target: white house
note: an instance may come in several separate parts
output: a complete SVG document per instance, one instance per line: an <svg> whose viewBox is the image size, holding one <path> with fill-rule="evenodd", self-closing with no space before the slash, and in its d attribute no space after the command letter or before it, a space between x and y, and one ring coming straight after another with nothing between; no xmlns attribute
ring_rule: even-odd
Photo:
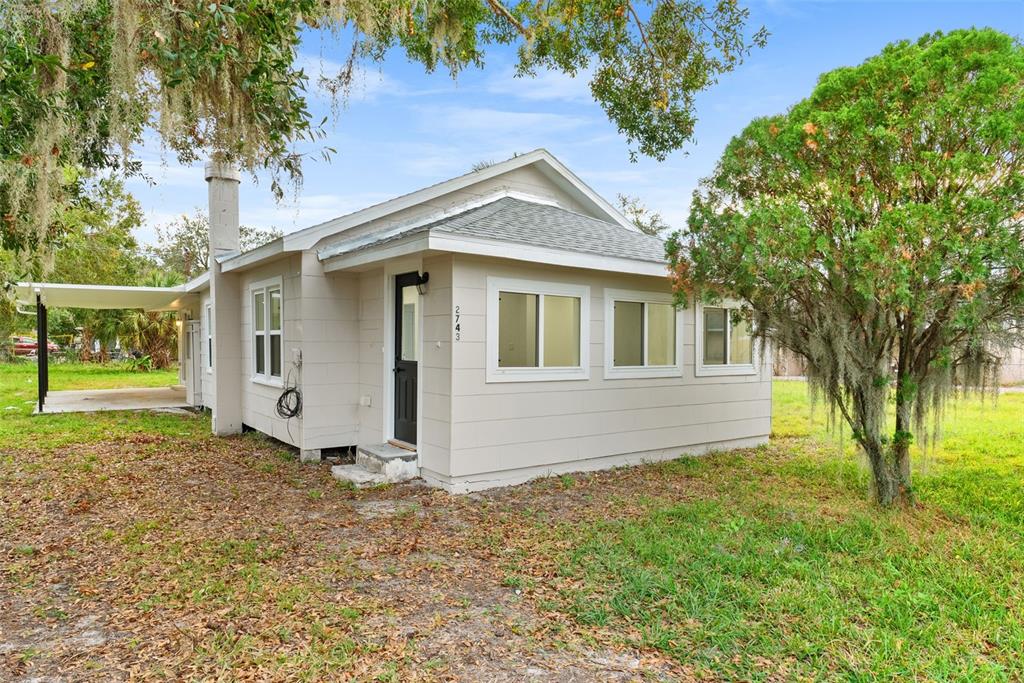
<svg viewBox="0 0 1024 683"><path fill-rule="evenodd" d="M190 403L211 409L214 433L226 436L252 427L296 447L304 460L319 460L324 449L356 447L358 464L336 467L338 477L355 479L417 475L452 492L466 492L556 473L596 469L766 442L771 429L771 364L760 355L743 324L733 324L725 307L674 309L661 240L643 234L548 152L538 150L282 237L253 251L238 253L238 173L216 164L208 165L212 265L209 273L167 293L164 307L178 310L182 322L181 377ZM292 418L279 415L279 400L292 410L301 396L301 412Z"/></svg>

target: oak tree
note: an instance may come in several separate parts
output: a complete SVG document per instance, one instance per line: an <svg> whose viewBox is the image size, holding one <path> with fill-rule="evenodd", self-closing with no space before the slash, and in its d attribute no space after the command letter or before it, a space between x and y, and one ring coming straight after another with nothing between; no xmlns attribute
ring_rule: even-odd
<svg viewBox="0 0 1024 683"><path fill-rule="evenodd" d="M299 67L298 52L303 34L318 31L348 48L349 57L340 72L325 80L336 93L345 93L359 60L381 61L394 48L431 71L444 68L454 76L467 67L483 65L486 49L495 45L518 45L517 75L528 76L544 68L570 74L591 73L591 94L638 153L661 158L690 140L695 122L694 98L766 40L766 30L748 31L748 11L733 0L558 0L504 4L499 0L11 0L0 5L0 231L4 247L29 252L47 247L52 216L64 199L60 170L67 166L135 172L139 167L132 150L146 131L154 131L182 163L208 156L229 160L246 169L268 168L275 191L281 193L281 179L300 180L302 156L294 150L298 140L321 138L325 122L312 120L307 101L308 75Z"/></svg>
<svg viewBox="0 0 1024 683"><path fill-rule="evenodd" d="M1024 49L1016 39L993 30L964 30L893 44L863 64L823 74L810 96L784 114L755 120L728 145L713 174L695 192L687 229L671 238L669 248L679 300L741 299L760 339L803 357L813 387L848 425L870 464L877 498L884 505L911 500L910 447L914 438L929 435L927 419L960 389L990 384L998 361L997 346L1024 319Z"/></svg>

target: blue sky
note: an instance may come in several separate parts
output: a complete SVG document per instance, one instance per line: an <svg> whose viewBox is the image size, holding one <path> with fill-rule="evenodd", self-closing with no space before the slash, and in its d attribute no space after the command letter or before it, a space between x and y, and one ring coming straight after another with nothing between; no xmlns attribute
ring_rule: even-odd
<svg viewBox="0 0 1024 683"><path fill-rule="evenodd" d="M369 64L345 106L334 119L326 145L338 150L329 163L313 157L305 165L305 183L282 202L274 202L266 180L242 179L241 218L245 224L290 232L468 171L476 161L498 161L538 147L546 147L611 202L618 192L637 196L675 227L685 223L690 196L698 180L711 171L726 143L754 117L781 112L810 93L819 74L839 66L856 64L880 51L885 44L939 30L985 25L1024 37L1024 0L979 1L911 0L880 2L808 0L748 0L754 27L764 24L771 33L767 47L753 52L747 62L698 99L695 142L660 163L646 158L631 164L626 143L590 97L586 80L550 73L529 80L513 78L514 50L492 49L484 69L464 72L455 82L445 73L428 74L396 51L381 65ZM146 243L153 240L153 227L206 205L206 190L201 166L183 167L154 143L139 151L154 186L135 179L128 186L143 204L148 223L137 236ZM350 46L311 34L303 44L301 59L313 77L342 61ZM313 91L310 108L317 119L332 112L329 98Z"/></svg>

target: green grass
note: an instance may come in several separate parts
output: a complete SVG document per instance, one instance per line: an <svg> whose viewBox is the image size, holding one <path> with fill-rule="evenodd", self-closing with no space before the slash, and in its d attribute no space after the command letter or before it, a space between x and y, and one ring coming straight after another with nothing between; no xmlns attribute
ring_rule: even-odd
<svg viewBox="0 0 1024 683"><path fill-rule="evenodd" d="M822 410L811 411L803 382L777 382L774 394L773 445L750 452L681 459L659 466L663 479L635 490L638 512L615 519L598 518L538 530L557 559L557 575L548 605L619 642L659 650L702 674L730 679L810 678L852 680L1020 680L1024 673L1024 394L1006 394L993 403L971 398L944 416L944 440L932 449L915 452L915 489L922 504L913 510L881 511L867 501L867 474L850 446L827 436ZM698 493L680 500L661 488L691 481Z"/></svg>
<svg viewBox="0 0 1024 683"><path fill-rule="evenodd" d="M943 440L933 448L914 451L914 487L921 504L910 510L881 511L868 502L868 475L848 439L839 442L826 432L823 409L811 410L803 383L778 382L774 389L773 443L758 449L690 458L596 475L567 475L497 495L519 496L516 507L464 501L444 513L465 516L465 539L432 551L440 555L454 547L477 548L488 563L501 556L505 586L521 590L530 603L559 614L552 625L572 624L586 639L656 651L676 660L694 676L728 680L867 680L1012 681L1024 679L1024 396L1007 393L994 402L972 399L950 408L943 421ZM396 609L323 599L323 585L304 573L320 566L334 589L350 586L349 560L327 558L322 547L299 549L288 525L348 494L269 443L243 462L258 476L244 477L224 453L252 443L212 438L207 417L130 412L33 416L35 365L0 365L0 465L12 473L0 485L55 497L55 503L1 521L12 540L7 576L28 586L37 581L35 567L54 553L42 532L66 524L92 525L103 511L147 509L150 515L89 532L88 552L121 559L111 564L130 577L134 614L183 614L244 620L271 613L280 623L280 638L273 629L240 636L226 627L209 630L194 645L193 664L219 674L270 666L319 678L349 667L355 658L375 656L339 610L356 604L364 614ZM239 502L272 488L275 505L248 513L248 526L204 521L188 535L170 521L183 500L209 505L192 490L167 486L165 479L195 464L195 478L207 478L218 510L224 495ZM51 389L164 385L177 382L174 372L144 374L110 366L53 365ZM171 436L160 459L120 480L146 453L151 435ZM408 501L392 522L407 532L421 522L415 503ZM377 548L382 576L398 571L405 553ZM539 646L558 648L557 629L537 640Z"/></svg>
<svg viewBox="0 0 1024 683"><path fill-rule="evenodd" d="M975 521L1001 523L1024 532L1024 393L1006 393L998 397L972 398L950 404L942 421L939 441L913 448L914 489L921 500L939 506L948 514L969 518ZM810 437L821 444L824 451L842 449L845 456L797 462L797 467L806 467L808 476L842 468L847 479L859 487L868 486L867 473L858 463L854 445L848 436L832 435L827 431L824 406L810 406L805 382L775 382L773 393L773 437Z"/></svg>
<svg viewBox="0 0 1024 683"><path fill-rule="evenodd" d="M155 413L114 412L42 415L32 415L37 399L37 368L34 362L0 363L0 443L6 448L20 448L29 447L47 449L134 434L161 434L171 436L198 436L208 432L208 421L201 416L187 417ZM50 391L139 387L158 387L178 384L177 369L136 372L120 364L53 363L49 367Z"/></svg>

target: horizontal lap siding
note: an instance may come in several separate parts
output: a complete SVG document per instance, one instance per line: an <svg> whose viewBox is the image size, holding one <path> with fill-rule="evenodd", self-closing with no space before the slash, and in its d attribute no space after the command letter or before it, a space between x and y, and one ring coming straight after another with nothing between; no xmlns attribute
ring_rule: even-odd
<svg viewBox="0 0 1024 683"><path fill-rule="evenodd" d="M308 251L302 253L302 299L300 311L302 324L303 448L314 449L356 445L358 439L359 355L358 303L359 283L358 276L346 273L325 275L315 253Z"/></svg>
<svg viewBox="0 0 1024 683"><path fill-rule="evenodd" d="M423 271L430 274L426 295L422 297L423 315L423 335L421 367L421 400L418 418L420 422L421 440L418 449L421 466L435 472L446 475L450 474L451 416L450 379L451 367L452 311L451 274L452 260L450 255L423 260Z"/></svg>
<svg viewBox="0 0 1024 683"><path fill-rule="evenodd" d="M207 342L208 328L206 316L206 307L211 301L210 292L208 288L201 294L199 310L197 315L200 322L200 329L201 349L200 353L201 369L199 380L201 381L201 397L203 406L210 408L214 405L215 385L212 372L208 371L210 354Z"/></svg>
<svg viewBox="0 0 1024 683"><path fill-rule="evenodd" d="M301 255L295 254L244 273L240 277L242 316L242 333L241 337L242 355L242 417L245 424L294 446L301 447L302 418L284 419L276 415L276 403L283 389L253 382L253 313L250 289L252 285L275 277L282 277L283 334L282 357L282 375L287 379L290 371L293 383L299 380L298 371L292 366L292 348L301 348L302 340L301 305Z"/></svg>
<svg viewBox="0 0 1024 683"><path fill-rule="evenodd" d="M751 376L698 378L694 374L694 318L692 308L682 310L682 376L672 378L604 379L604 288L659 292L670 291L666 279L562 268L526 265L502 260L456 256L454 261L452 306L461 306L463 341L453 343L452 398L452 476L461 477L612 456L687 447L767 436L770 430L771 400L770 372ZM590 286L590 379L577 381L486 383L486 289L488 276L529 279Z"/></svg>
<svg viewBox="0 0 1024 683"><path fill-rule="evenodd" d="M371 406L358 406L359 430L357 443L362 444L372 444L381 442L383 434L384 393L383 378L384 344L385 276L382 268L358 274L359 297L358 302L358 395L370 397Z"/></svg>

